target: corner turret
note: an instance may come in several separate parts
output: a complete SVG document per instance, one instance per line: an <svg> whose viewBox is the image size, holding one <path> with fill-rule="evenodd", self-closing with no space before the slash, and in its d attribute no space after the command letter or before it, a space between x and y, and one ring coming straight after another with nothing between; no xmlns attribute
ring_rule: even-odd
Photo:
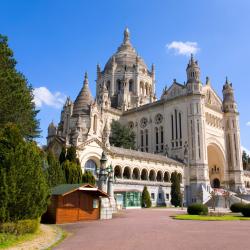
<svg viewBox="0 0 250 250"><path fill-rule="evenodd" d="M202 91L202 84L200 80L200 69L197 61L194 60L193 54L191 54L191 57L189 61L186 69L187 77L187 81L188 93L201 93Z"/></svg>
<svg viewBox="0 0 250 250"><path fill-rule="evenodd" d="M238 112L237 107L237 105L234 98L234 91L232 86L232 82L231 84L226 76L226 81L224 85L223 86L223 111L226 112Z"/></svg>

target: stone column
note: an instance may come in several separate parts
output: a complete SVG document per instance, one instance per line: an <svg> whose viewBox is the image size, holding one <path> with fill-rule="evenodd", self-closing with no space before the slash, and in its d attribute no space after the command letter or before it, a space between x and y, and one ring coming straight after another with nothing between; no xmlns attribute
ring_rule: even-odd
<svg viewBox="0 0 250 250"><path fill-rule="evenodd" d="M106 192L107 192L107 176L105 168L106 167L107 157L104 151L103 150L102 156L100 160L100 169L99 174L98 187L101 191Z"/></svg>

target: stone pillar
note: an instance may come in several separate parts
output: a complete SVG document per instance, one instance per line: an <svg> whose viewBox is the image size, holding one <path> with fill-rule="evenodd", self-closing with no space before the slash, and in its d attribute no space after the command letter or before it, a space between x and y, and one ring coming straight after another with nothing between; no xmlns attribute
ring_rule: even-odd
<svg viewBox="0 0 250 250"><path fill-rule="evenodd" d="M101 191L106 192L107 192L107 176L105 166L106 168L107 157L104 151L103 150L102 156L100 160L100 169L99 174L98 187Z"/></svg>

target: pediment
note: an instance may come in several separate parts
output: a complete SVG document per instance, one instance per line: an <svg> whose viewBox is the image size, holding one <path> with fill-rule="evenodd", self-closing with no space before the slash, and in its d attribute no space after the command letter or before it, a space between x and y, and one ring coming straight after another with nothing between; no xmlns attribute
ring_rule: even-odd
<svg viewBox="0 0 250 250"><path fill-rule="evenodd" d="M93 146L103 148L101 149L109 154L112 154L111 150L105 146L103 142L102 142L96 138L92 138L92 139L87 140L78 146L77 145L77 149L82 150L86 149L84 148L88 146Z"/></svg>
<svg viewBox="0 0 250 250"><path fill-rule="evenodd" d="M222 107L222 102L220 98L213 89L210 86L205 89L205 103L208 107L213 108L217 110L221 111Z"/></svg>
<svg viewBox="0 0 250 250"><path fill-rule="evenodd" d="M168 89L164 89L162 96L162 98L167 99L171 99L175 97L183 95L185 91L185 86L176 82L174 82Z"/></svg>

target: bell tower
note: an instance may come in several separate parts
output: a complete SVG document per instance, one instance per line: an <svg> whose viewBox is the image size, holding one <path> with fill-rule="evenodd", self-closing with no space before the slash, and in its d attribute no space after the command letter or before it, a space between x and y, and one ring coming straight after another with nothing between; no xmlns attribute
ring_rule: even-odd
<svg viewBox="0 0 250 250"><path fill-rule="evenodd" d="M224 114L225 134L226 151L227 151L228 172L229 188L237 192L241 191L245 188L243 178L243 171L241 151L240 137L239 118L239 114L237 109L237 105L234 98L234 91L232 85L226 77L226 81L223 87L223 110Z"/></svg>
<svg viewBox="0 0 250 250"><path fill-rule="evenodd" d="M186 69L187 77L187 87L188 93L201 93L202 91L202 85L200 79L200 69L197 61L194 60L193 54L191 54L191 57L188 64Z"/></svg>

